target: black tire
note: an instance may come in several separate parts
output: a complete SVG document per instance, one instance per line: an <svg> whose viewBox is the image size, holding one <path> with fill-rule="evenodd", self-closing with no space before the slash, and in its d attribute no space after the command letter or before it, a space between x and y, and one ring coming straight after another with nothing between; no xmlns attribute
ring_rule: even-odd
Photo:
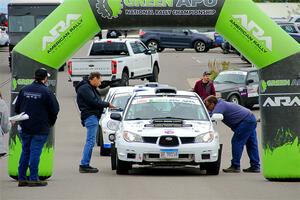
<svg viewBox="0 0 300 200"><path fill-rule="evenodd" d="M146 45L149 49L153 49L159 52L159 47L160 49L158 41L154 40L150 40L148 41L147 41Z"/></svg>
<svg viewBox="0 0 300 200"><path fill-rule="evenodd" d="M161 52L166 48L163 48L159 47L157 50L157 52Z"/></svg>
<svg viewBox="0 0 300 200"><path fill-rule="evenodd" d="M96 138L96 142L97 146L101 146L101 143L100 134L102 134L102 130L100 126L98 126L98 128Z"/></svg>
<svg viewBox="0 0 300 200"><path fill-rule="evenodd" d="M175 48L176 51L183 51L185 49L183 48Z"/></svg>
<svg viewBox="0 0 300 200"><path fill-rule="evenodd" d="M206 170L206 174L209 175L218 175L220 170L221 161L222 149L222 145L221 143L219 148L218 155L218 160L214 162L209 163L205 163L201 164L203 166L200 166L200 170L204 169Z"/></svg>
<svg viewBox="0 0 300 200"><path fill-rule="evenodd" d="M129 84L129 76L127 72L125 70L124 72L123 70L122 75L120 83L120 86L128 86Z"/></svg>
<svg viewBox="0 0 300 200"><path fill-rule="evenodd" d="M111 168L112 170L116 170L116 163L117 165L116 160L116 155L117 157L116 152L115 143L112 143L111 150Z"/></svg>
<svg viewBox="0 0 300 200"><path fill-rule="evenodd" d="M202 41L196 41L194 44L194 48L196 52L206 52L210 49L208 48L206 43Z"/></svg>
<svg viewBox="0 0 300 200"><path fill-rule="evenodd" d="M156 64L153 66L153 70L151 78L150 76L149 78L149 82L158 82L159 69L157 65Z"/></svg>
<svg viewBox="0 0 300 200"><path fill-rule="evenodd" d="M231 95L228 99L228 101L233 103L241 105L239 104L241 104L241 100L240 100L239 96L235 95Z"/></svg>
<svg viewBox="0 0 300 200"><path fill-rule="evenodd" d="M117 150L117 148L115 152L116 156L116 173L120 175L125 175L129 173L129 170L133 169L132 168L132 164L129 162L123 161L118 158Z"/></svg>
<svg viewBox="0 0 300 200"><path fill-rule="evenodd" d="M104 148L104 145L103 136L102 130L99 125L98 131L99 135L98 134L99 139L97 140L99 140L100 152L100 156L110 156L111 152L111 149L109 148Z"/></svg>

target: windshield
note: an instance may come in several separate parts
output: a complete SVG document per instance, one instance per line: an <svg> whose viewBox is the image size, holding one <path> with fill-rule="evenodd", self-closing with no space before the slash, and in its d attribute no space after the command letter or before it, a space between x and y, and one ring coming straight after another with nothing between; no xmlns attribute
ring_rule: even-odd
<svg viewBox="0 0 300 200"><path fill-rule="evenodd" d="M246 72L233 72L229 73L220 73L216 78L214 81L214 83L228 83L241 84L245 83L246 77Z"/></svg>
<svg viewBox="0 0 300 200"><path fill-rule="evenodd" d="M191 120L196 120L207 121L209 120L204 107L201 103L198 98L194 97L162 97L152 96L150 97L137 97L133 99L126 113L125 120L144 120L160 118L171 118Z"/></svg>
<svg viewBox="0 0 300 200"><path fill-rule="evenodd" d="M127 105L128 99L130 98L131 94L129 93L124 93L120 94L116 94L113 99L111 103L117 108L119 108L123 110L124 110L126 105Z"/></svg>
<svg viewBox="0 0 300 200"><path fill-rule="evenodd" d="M125 43L115 42L111 42L107 41L109 42L93 43L93 45L90 54L90 55L94 56L93 55L128 55L128 51Z"/></svg>

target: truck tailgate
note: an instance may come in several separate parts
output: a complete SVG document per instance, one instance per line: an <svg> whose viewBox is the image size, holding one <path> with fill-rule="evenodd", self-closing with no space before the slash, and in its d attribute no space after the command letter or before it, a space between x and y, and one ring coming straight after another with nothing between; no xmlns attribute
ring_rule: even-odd
<svg viewBox="0 0 300 200"><path fill-rule="evenodd" d="M112 75L111 74L111 60L107 59L108 60L103 59L103 60L98 59L84 58L76 58L71 60L72 62L72 75L88 75L92 72L100 72L102 76Z"/></svg>

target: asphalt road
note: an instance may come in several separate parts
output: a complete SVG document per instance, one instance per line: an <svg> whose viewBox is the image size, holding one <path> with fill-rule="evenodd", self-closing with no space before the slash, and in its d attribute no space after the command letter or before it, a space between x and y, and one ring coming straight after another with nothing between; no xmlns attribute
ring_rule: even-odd
<svg viewBox="0 0 300 200"><path fill-rule="evenodd" d="M68 82L67 72L59 72L57 93L61 109L56 126L55 163L53 176L49 180L49 186L42 188L18 188L16 181L7 176L7 158L0 159L0 200L13 200L18 199L27 200L52 200L56 199L63 200L75 200L83 199L88 200L105 199L179 199L208 199L217 200L221 199L228 200L259 199L263 200L272 199L298 199L300 195L300 184L296 182L270 182L264 179L263 174L248 174L244 173L234 174L227 174L222 172L217 176L209 176L201 174L199 168L157 168L153 169L145 168L133 169L130 175L118 175L110 169L110 157L99 157L99 148L94 148L91 165L99 168L100 172L96 174L79 174L78 167L85 139L85 130L80 124L80 118L75 102L75 92L70 82ZM160 82L175 86L179 89L189 90L207 67L208 61L230 61L233 66L246 66L237 56L229 54L224 56L218 48L203 54L196 53L192 50L187 50L180 52L169 50L160 53L161 69L159 77ZM217 123L216 129L220 132L221 141L224 145L222 157L222 169L229 166L231 157L230 140L232 135L231 130L221 123ZM5 100L10 101L10 83L1 86L1 84L10 78L7 59L8 53L2 47L0 51L0 86ZM244 151L241 164L243 168L249 167L248 158ZM261 141L261 133L260 124L257 126L258 140ZM252 110L259 118L259 109ZM131 84L143 83L140 81L130 81ZM81 50L78 54L84 54L85 50Z"/></svg>

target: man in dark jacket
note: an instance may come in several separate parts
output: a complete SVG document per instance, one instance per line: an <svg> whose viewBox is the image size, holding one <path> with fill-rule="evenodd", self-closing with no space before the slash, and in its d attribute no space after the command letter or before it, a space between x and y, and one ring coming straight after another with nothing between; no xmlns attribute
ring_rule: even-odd
<svg viewBox="0 0 300 200"><path fill-rule="evenodd" d="M45 68L41 68L35 71L35 81L31 84L23 88L18 95L15 107L15 112L18 114L24 112L29 116L29 120L25 120L20 123L21 128L20 135L22 142L22 152L19 163L19 178L19 186L46 186L47 182L38 180L38 168L42 149L48 137L51 127L55 124L59 110L59 104L54 94L49 90L45 84L47 83L49 74ZM26 180L26 172L29 165L30 173L29 181Z"/></svg>
<svg viewBox="0 0 300 200"><path fill-rule="evenodd" d="M212 75L208 72L204 72L203 74L203 78L201 80L197 81L194 87L193 92L196 92L201 98L203 100L207 97L211 95L216 95L215 88L211 80L210 79L210 75Z"/></svg>
<svg viewBox="0 0 300 200"><path fill-rule="evenodd" d="M90 162L94 145L96 141L96 136L100 118L104 108L108 107L111 108L115 108L112 104L102 101L101 96L97 89L101 84L101 74L97 72L93 72L89 74L88 80L84 80L79 83L76 87L77 97L77 103L79 108L81 112L81 117L82 125L86 127L87 131L86 142L83 151L81 163L79 166L79 173L97 173L98 169L90 166Z"/></svg>

